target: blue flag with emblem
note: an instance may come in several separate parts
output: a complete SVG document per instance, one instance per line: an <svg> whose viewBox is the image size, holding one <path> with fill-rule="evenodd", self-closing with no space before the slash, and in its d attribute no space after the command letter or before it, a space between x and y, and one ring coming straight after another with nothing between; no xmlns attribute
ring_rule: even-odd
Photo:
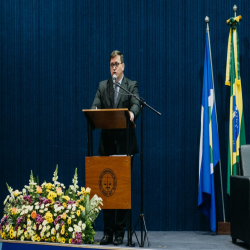
<svg viewBox="0 0 250 250"><path fill-rule="evenodd" d="M214 169L215 165L219 162L220 158L219 141L218 133L214 91L212 77L212 71L210 54L209 45L209 37L207 31L206 35L205 58L204 65L203 88L202 100L201 115L201 128L200 141L199 164L199 177L198 200L198 206L201 212L205 215L210 219L210 227L213 232L217 231L216 230L216 213L215 200L214 177Z"/></svg>

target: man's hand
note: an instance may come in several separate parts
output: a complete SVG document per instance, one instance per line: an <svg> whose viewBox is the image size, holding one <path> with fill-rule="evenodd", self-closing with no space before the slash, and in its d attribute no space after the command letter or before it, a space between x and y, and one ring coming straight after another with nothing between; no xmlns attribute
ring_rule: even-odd
<svg viewBox="0 0 250 250"><path fill-rule="evenodd" d="M129 110L130 116L130 121L133 122L134 120L134 113L130 111Z"/></svg>

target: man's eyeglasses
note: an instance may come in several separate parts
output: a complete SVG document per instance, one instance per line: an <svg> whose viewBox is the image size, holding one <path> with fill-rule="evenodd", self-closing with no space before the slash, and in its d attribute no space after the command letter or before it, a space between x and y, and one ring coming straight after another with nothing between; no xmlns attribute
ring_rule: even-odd
<svg viewBox="0 0 250 250"><path fill-rule="evenodd" d="M117 67L121 64L123 63L114 62L116 63L111 63L110 66L112 69L114 66Z"/></svg>

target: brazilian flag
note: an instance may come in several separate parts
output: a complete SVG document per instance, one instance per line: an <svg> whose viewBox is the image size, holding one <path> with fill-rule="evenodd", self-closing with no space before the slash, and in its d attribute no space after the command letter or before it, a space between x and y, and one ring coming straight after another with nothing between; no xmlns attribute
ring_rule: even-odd
<svg viewBox="0 0 250 250"><path fill-rule="evenodd" d="M246 144L243 105L242 92L240 72L239 49L239 39L237 29L237 27L242 17L240 16L233 18L228 19L226 24L230 25L230 30L228 42L227 58L226 73L226 79L225 84L230 86L230 101L229 124L229 136L228 159L228 164L227 187L227 192L230 196L230 175L237 175L238 173L239 152L240 146Z"/></svg>

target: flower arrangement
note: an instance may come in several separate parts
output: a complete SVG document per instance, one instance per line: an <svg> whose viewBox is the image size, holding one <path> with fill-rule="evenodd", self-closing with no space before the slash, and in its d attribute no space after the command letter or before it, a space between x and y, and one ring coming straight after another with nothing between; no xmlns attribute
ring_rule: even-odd
<svg viewBox="0 0 250 250"><path fill-rule="evenodd" d="M47 242L56 242L74 244L93 243L95 234L92 224L97 217L101 209L102 199L95 194L90 201L90 195L91 189L82 187L79 191L78 185L77 168L72 183L66 192L64 184L58 182L58 167L57 165L53 177L53 184L44 182L40 187L37 179L37 183L31 170L29 185L24 187L22 191L17 190L13 191L13 189L7 185L10 195L7 196L4 202L4 215L0 223L0 231L2 239L19 240L30 240L38 242L42 241Z"/></svg>

